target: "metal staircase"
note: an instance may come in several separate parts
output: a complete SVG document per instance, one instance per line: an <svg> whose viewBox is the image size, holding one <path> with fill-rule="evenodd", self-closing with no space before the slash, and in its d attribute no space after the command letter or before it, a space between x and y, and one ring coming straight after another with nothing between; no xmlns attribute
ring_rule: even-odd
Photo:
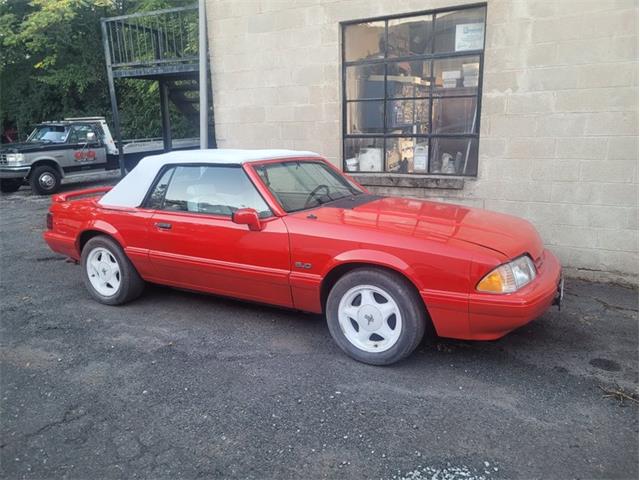
<svg viewBox="0 0 640 480"><path fill-rule="evenodd" d="M198 5L173 8L106 18L101 19L103 45L105 54L115 133L117 143L122 143L115 80L125 78L152 80L159 83L164 149L169 152L172 148L171 125L169 115L169 102L174 103L179 111L183 113L189 122L198 125L199 113L199 100ZM209 102L209 146L215 147L215 135L212 122L213 114L212 106Z"/></svg>
<svg viewBox="0 0 640 480"><path fill-rule="evenodd" d="M197 82L189 81L170 81L167 84L169 98L179 110L187 119L192 125L197 126L199 119L199 99L198 92L199 86Z"/></svg>

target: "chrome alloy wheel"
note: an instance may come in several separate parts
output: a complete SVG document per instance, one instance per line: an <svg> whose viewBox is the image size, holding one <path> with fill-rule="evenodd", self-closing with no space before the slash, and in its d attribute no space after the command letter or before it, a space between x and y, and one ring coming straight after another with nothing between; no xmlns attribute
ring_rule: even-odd
<svg viewBox="0 0 640 480"><path fill-rule="evenodd" d="M120 267L114 255L108 250L101 247L97 247L90 251L87 258L86 267L88 277L93 288L101 295L105 297L111 297L117 293L121 284L121 274Z"/></svg>
<svg viewBox="0 0 640 480"><path fill-rule="evenodd" d="M46 190L49 190L55 186L56 181L55 177L51 174L47 172L44 172L38 179L38 181L41 187Z"/></svg>
<svg viewBox="0 0 640 480"><path fill-rule="evenodd" d="M398 306L391 295L381 288L370 285L359 285L347 291L340 300L338 315L339 324L343 333L350 343L359 349L368 352L382 352L391 348L399 339L402 329L402 317Z"/></svg>

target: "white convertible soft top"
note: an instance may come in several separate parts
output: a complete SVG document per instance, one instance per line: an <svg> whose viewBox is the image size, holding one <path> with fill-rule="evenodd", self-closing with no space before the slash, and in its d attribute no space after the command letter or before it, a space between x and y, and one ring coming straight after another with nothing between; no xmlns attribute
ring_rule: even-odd
<svg viewBox="0 0 640 480"><path fill-rule="evenodd" d="M273 159L300 158L322 158L316 153L305 151L283 150L248 150L226 149L211 149L207 150L177 151L143 158L133 170L98 201L102 206L125 207L137 207L141 205L146 194L161 168L168 164L177 164L200 163L234 165L240 165L244 163Z"/></svg>

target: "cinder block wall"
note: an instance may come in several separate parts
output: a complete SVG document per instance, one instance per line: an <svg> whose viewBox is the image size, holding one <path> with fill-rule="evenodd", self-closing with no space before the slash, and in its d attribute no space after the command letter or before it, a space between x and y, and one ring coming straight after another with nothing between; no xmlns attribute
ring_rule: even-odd
<svg viewBox="0 0 640 480"><path fill-rule="evenodd" d="M465 181L464 189L452 191L420 188L378 187L380 193L434 198L516 214L532 221L572 275L613 279L637 283L638 265L638 8L635 0L488 0L488 5L478 178ZM338 165L341 161L340 21L459 5L470 2L431 0L326 0L209 0L207 8L217 136L220 147L309 149L319 152Z"/></svg>

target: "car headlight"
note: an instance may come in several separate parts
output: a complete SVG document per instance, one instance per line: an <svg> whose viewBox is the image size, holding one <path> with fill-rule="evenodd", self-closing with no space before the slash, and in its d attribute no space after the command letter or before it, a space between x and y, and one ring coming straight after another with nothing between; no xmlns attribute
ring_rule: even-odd
<svg viewBox="0 0 640 480"><path fill-rule="evenodd" d="M6 154L6 157L7 165L18 165L24 162L24 154L20 153L8 153L10 154Z"/></svg>
<svg viewBox="0 0 640 480"><path fill-rule="evenodd" d="M536 276L536 269L534 263L528 255L523 255L508 263L502 265L496 268L483 277L477 285L476 289L481 292L496 293L511 293L518 290L532 281Z"/></svg>

